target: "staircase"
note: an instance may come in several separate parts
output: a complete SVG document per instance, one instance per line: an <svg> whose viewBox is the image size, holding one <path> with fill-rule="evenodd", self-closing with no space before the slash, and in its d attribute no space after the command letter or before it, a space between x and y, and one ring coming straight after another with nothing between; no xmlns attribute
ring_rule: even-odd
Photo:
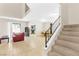
<svg viewBox="0 0 79 59"><path fill-rule="evenodd" d="M51 56L79 56L79 25L65 25L63 28L62 32L61 32L59 37L58 38L58 39L54 45L54 47L53 45L51 49L48 53L48 55Z"/></svg>

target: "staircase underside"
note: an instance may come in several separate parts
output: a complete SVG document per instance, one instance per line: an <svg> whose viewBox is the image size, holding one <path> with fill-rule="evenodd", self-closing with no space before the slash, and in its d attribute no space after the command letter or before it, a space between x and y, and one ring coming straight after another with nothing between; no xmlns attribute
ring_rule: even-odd
<svg viewBox="0 0 79 59"><path fill-rule="evenodd" d="M62 32L61 32L59 37L58 38L58 39L54 45L54 47L53 45L51 49L48 53L48 56L79 56L79 25L65 25L63 28Z"/></svg>

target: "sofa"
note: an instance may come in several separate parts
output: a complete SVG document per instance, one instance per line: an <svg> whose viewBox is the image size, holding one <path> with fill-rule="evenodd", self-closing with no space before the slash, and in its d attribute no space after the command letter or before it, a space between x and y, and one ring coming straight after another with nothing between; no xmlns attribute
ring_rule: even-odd
<svg viewBox="0 0 79 59"><path fill-rule="evenodd" d="M13 33L13 42L25 41L24 40L24 33Z"/></svg>

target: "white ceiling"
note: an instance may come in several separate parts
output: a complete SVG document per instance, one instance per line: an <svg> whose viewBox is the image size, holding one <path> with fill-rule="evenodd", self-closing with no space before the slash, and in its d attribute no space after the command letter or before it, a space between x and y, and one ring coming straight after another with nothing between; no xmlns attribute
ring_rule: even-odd
<svg viewBox="0 0 79 59"><path fill-rule="evenodd" d="M30 11L26 16L24 19L29 20L39 20L48 18L50 15L54 14L59 13L59 4L55 3L29 3L27 4L30 8Z"/></svg>

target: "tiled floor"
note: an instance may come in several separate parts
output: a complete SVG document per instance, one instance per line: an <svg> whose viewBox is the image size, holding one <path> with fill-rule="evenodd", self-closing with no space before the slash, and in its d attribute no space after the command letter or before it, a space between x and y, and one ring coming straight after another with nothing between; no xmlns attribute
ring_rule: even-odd
<svg viewBox="0 0 79 59"><path fill-rule="evenodd" d="M9 44L5 43L7 44L1 44L0 47L0 55L6 56L10 56L8 55L13 56L35 56L39 55L37 56L44 55L44 38L37 35L32 35L29 37L24 38L27 39L25 41L17 42L16 43L10 42Z"/></svg>

